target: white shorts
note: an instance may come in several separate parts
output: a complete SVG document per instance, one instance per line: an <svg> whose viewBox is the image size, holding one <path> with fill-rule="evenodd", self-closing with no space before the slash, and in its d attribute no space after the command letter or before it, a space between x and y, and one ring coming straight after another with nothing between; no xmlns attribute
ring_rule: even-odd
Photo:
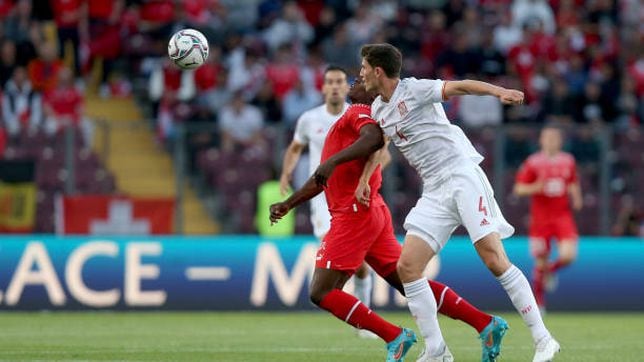
<svg viewBox="0 0 644 362"><path fill-rule="evenodd" d="M313 227L313 231L316 238L320 239L330 230L330 222L331 218L325 196L323 193L322 193L310 200L311 212L310 219Z"/></svg>
<svg viewBox="0 0 644 362"><path fill-rule="evenodd" d="M502 238L506 238L514 234L514 229L504 218L494 197L493 190L483 170L476 164L472 162L468 162L449 173L441 176L441 181L425 185L422 196L406 218L404 226L408 234L418 236L427 242L433 250L437 253L444 247L454 230L460 225L465 226L473 243L493 232L498 232Z"/></svg>

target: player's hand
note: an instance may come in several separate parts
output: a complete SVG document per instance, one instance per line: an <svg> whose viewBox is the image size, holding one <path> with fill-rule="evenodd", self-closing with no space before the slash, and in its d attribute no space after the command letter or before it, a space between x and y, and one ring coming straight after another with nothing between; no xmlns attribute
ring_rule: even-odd
<svg viewBox="0 0 644 362"><path fill-rule="evenodd" d="M359 182L354 194L358 202L368 207L369 207L370 199L370 191L371 193L370 185L366 182Z"/></svg>
<svg viewBox="0 0 644 362"><path fill-rule="evenodd" d="M523 104L524 100L524 93L520 91L512 89L502 89L498 97L503 104L510 105L518 105Z"/></svg>
<svg viewBox="0 0 644 362"><path fill-rule="evenodd" d="M276 203L271 205L270 208L270 217L271 225L278 222L280 219L288 213L290 209L288 205L284 202L279 202L281 203Z"/></svg>
<svg viewBox="0 0 644 362"><path fill-rule="evenodd" d="M280 178L280 194L283 196L287 195L290 190L290 183L291 179L290 175L284 174L282 174Z"/></svg>
<svg viewBox="0 0 644 362"><path fill-rule="evenodd" d="M327 161L318 166L313 176L317 185L320 186L325 187L327 186L327 182L329 178L333 172L335 168L335 164L331 162Z"/></svg>

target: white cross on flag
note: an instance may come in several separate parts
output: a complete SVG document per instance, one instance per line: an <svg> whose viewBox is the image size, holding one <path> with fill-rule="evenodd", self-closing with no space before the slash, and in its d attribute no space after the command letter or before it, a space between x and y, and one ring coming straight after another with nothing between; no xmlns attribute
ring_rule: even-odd
<svg viewBox="0 0 644 362"><path fill-rule="evenodd" d="M169 198L132 198L101 195L84 195L80 196L62 196L56 200L56 230L58 234L123 235L171 234L173 230L174 200Z"/></svg>

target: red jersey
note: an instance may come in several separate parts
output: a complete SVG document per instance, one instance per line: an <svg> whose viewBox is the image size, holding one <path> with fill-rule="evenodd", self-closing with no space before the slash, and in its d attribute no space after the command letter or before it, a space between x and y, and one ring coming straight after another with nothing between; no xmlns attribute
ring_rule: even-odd
<svg viewBox="0 0 644 362"><path fill-rule="evenodd" d="M55 21L58 27L67 28L72 28L78 26L80 19L80 15L82 3L82 0L50 0L51 4L54 14Z"/></svg>
<svg viewBox="0 0 644 362"><path fill-rule="evenodd" d="M64 87L62 88L57 88L49 92L45 93L44 102L51 107L51 108L58 117L70 117L75 124L78 124L81 118L81 114L80 112L83 102L83 96L73 87Z"/></svg>
<svg viewBox="0 0 644 362"><path fill-rule="evenodd" d="M166 24L172 22L174 19L174 14L175 6L173 0L150 0L145 2L141 7L140 14L142 20L151 22L156 23L161 23Z"/></svg>
<svg viewBox="0 0 644 362"><path fill-rule="evenodd" d="M281 101L287 93L292 89L297 82L300 76L300 70L298 66L294 64L269 64L266 69L266 76L272 83L275 96Z"/></svg>
<svg viewBox="0 0 644 362"><path fill-rule="evenodd" d="M548 220L555 219L570 213L570 209L568 193L568 187L577 182L577 177L575 161L573 156L565 152L561 152L553 157L548 157L544 152L538 152L530 156L521 166L516 178L517 182L522 183L532 183L538 180L544 180L544 185L542 191L533 195L531 205L532 220Z"/></svg>
<svg viewBox="0 0 644 362"><path fill-rule="evenodd" d="M327 181L327 187L325 193L331 215L339 213L354 213L364 210L353 195L368 158L354 160L338 165ZM378 124L370 117L371 111L368 105L357 104L349 107L345 113L336 121L327 134L322 151L321 162L325 162L328 158L354 143L360 136L360 129L367 124ZM379 165L374 172L369 182L371 190L371 197L370 208L385 204L384 201L378 192L382 182L382 178Z"/></svg>
<svg viewBox="0 0 644 362"><path fill-rule="evenodd" d="M90 18L95 19L108 20L112 14L114 10L114 1L88 1L88 13Z"/></svg>
<svg viewBox="0 0 644 362"><path fill-rule="evenodd" d="M59 71L64 65L60 59L53 60L50 64L40 59L33 59L28 65L27 69L32 86L35 91L45 92L53 89L56 85Z"/></svg>
<svg viewBox="0 0 644 362"><path fill-rule="evenodd" d="M7 16L11 11L14 6L14 1L12 0L0 0L0 18L3 18Z"/></svg>

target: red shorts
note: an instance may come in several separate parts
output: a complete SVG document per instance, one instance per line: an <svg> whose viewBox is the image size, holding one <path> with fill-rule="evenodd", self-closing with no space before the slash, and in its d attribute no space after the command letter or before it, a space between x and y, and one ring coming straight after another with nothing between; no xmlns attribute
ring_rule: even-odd
<svg viewBox="0 0 644 362"><path fill-rule="evenodd" d="M552 239L556 239L557 243L563 240L573 241L577 242L578 236L578 231L574 220L571 214L564 214L559 217L552 218L548 221L532 221L529 232L530 248L531 253L536 257L547 255L550 253Z"/></svg>
<svg viewBox="0 0 644 362"><path fill-rule="evenodd" d="M324 238L316 255L316 267L319 268L343 271L351 275L359 268L364 260L381 276L387 276L395 271L397 262L401 253L401 247L394 234L390 212L386 205L381 206L373 206L364 212L333 215L330 229Z"/></svg>

